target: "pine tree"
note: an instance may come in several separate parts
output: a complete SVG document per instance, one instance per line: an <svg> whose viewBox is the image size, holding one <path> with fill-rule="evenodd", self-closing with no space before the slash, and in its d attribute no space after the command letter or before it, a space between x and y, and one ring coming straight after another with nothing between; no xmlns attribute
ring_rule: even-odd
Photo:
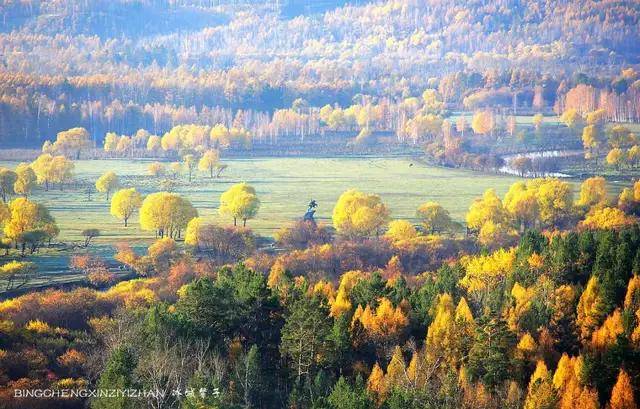
<svg viewBox="0 0 640 409"><path fill-rule="evenodd" d="M282 356L286 358L293 370L298 380L313 374L317 366L333 355L333 347L330 337L331 333L330 318L326 309L316 298L303 297L292 304L283 328L280 349Z"/></svg>
<svg viewBox="0 0 640 409"><path fill-rule="evenodd" d="M510 352L515 345L515 337L508 329L505 321L499 318L493 318L483 317L478 323L474 337L474 341L469 353L468 365L469 373L476 379L480 379L486 387L493 388L501 384L512 375L510 374L511 367Z"/></svg>
<svg viewBox="0 0 640 409"><path fill-rule="evenodd" d="M580 335L582 339L589 339L592 333L606 315L605 309L600 292L600 287L598 278L594 275L589 280L586 287L581 296L578 303L576 323L580 330Z"/></svg>
<svg viewBox="0 0 640 409"><path fill-rule="evenodd" d="M374 404L368 395L361 378L357 378L354 386L351 386L344 377L340 377L331 392L328 398L331 409L369 409L374 406Z"/></svg>
<svg viewBox="0 0 640 409"><path fill-rule="evenodd" d="M101 390L125 390L131 388L135 388L136 384L133 373L136 367L137 361L133 351L129 348L125 347L121 347L116 349L112 352L100 377L97 387ZM135 407L133 400L125 396L119 395L113 398L99 397L94 398L91 402L92 409L126 409Z"/></svg>

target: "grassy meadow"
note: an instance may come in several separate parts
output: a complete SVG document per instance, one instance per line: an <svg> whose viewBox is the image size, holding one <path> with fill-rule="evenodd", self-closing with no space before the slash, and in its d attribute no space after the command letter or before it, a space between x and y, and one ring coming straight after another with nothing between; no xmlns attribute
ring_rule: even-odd
<svg viewBox="0 0 640 409"><path fill-rule="evenodd" d="M256 219L248 221L248 226L261 235L272 236L282 225L302 217L311 198L318 202L317 219L330 224L333 206L342 192L351 188L379 194L392 211L392 217L413 219L416 208L425 201L434 200L445 206L456 220L462 220L471 202L487 188L495 188L500 195L504 194L517 177L481 174L469 171L432 167L405 157L380 158L368 157L344 158L285 158L229 159L224 160L229 166L219 179L211 179L198 171L190 184L185 174L178 177L175 191L191 200L202 217L222 225L230 224L231 220L218 215L219 195L235 183L246 181L255 187L261 201L261 207ZM121 222L110 215L109 206L104 194L93 192L89 201L84 187L65 186L61 192L57 186L48 191L37 189L31 198L46 205L56 219L61 232L57 240L68 244L82 242L81 231L88 228L98 228L102 233L91 246L92 250L108 256L112 251L113 242L126 241L142 246L154 238L153 233L139 229L137 214L130 220L129 227L125 228ZM104 172L112 170L118 173L122 187L135 187L144 194L160 191L162 178L147 176L147 168L151 161L143 160L84 160L75 162L76 179L92 184ZM46 249L36 258L42 272L59 271L67 260L68 252ZM14 162L0 162L0 166L15 168Z"/></svg>
<svg viewBox="0 0 640 409"><path fill-rule="evenodd" d="M329 223L333 206L341 193L351 188L379 194L390 207L394 218L413 218L418 205L429 200L439 201L458 220L462 220L471 202L487 188L492 187L502 195L517 178L505 176L480 174L475 172L434 167L406 158L284 158L230 159L224 160L229 166L219 179L211 179L198 171L190 184L185 173L176 179L175 192L187 197L205 218L223 225L232 221L217 214L220 194L233 184L244 181L255 187L262 204L256 218L247 224L261 235L271 236L282 224L303 217L307 203L313 198L318 202L317 219ZM31 198L46 205L56 219L61 230L60 241L81 241L80 231L87 228L98 228L103 233L97 242L111 242L124 239L133 240L153 238L153 232L140 231L136 214L127 227L109 214L109 205L103 193L93 192L90 202L84 189L66 185L61 192L57 186L47 192L38 188ZM147 168L151 161L133 160L75 161L75 176L87 182L94 181L104 172L112 170L118 173L122 187L135 187L144 194L160 191L163 178L147 176ZM15 167L16 163L0 162L0 166Z"/></svg>
<svg viewBox="0 0 640 409"><path fill-rule="evenodd" d="M310 200L315 199L319 205L316 215L320 222L330 224L332 209L340 194L351 188L379 194L392 211L392 218L415 220L415 209L424 201L437 201L449 210L455 220L462 221L472 201L488 188L494 188L501 197L518 177L479 173L471 171L430 166L408 157L288 158L224 159L229 166L219 179L212 179L200 172L196 172L190 184L186 173L177 177L174 191L189 198L204 218L221 225L231 224L231 220L218 215L219 196L233 184L244 181L255 187L261 202L260 210L256 218L248 221L248 226L261 235L271 237L281 226L302 217ZM83 241L81 231L88 228L98 228L102 234L91 243L90 251L109 257L113 252L113 243L128 241L135 247L143 248L154 239L154 232L140 230L136 213L126 227L109 213L110 204L102 193L93 192L89 201L85 187L70 185L61 190L56 186L47 191L37 188L30 198L46 205L56 220L61 232L56 240L68 244L79 244ZM122 187L135 187L145 195L162 190L161 183L164 178L152 177L146 173L150 160L115 159L111 160L75 161L75 178L87 185L109 170L117 172ZM70 251L55 248L43 249L34 259L43 273L65 271ZM624 182L610 181L609 187L612 195L619 193ZM0 161L0 166L15 168L16 162ZM573 185L578 189L578 181Z"/></svg>

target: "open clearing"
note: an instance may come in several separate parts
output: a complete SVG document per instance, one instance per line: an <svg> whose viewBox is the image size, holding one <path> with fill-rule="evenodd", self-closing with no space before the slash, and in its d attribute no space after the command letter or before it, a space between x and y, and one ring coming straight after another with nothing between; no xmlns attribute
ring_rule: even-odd
<svg viewBox="0 0 640 409"><path fill-rule="evenodd" d="M318 202L317 219L330 223L332 209L340 194L350 188L379 194L392 211L392 217L412 219L416 209L421 203L431 200L438 201L458 220L462 220L471 202L487 188L494 188L501 196L517 178L508 176L482 174L469 171L434 167L423 164L409 158L385 158L351 157L347 158L285 158L229 159L223 161L229 166L220 179L210 179L198 171L190 184L184 174L179 177L174 191L188 198L205 218L222 225L232 223L229 219L221 217L217 212L220 194L233 184L244 181L254 186L261 201L261 208L255 220L248 221L248 225L261 235L272 236L275 231L284 224L302 217L311 198ZM61 231L59 241L81 240L80 232L87 228L98 228L103 233L97 242L109 242L153 238L153 233L139 230L137 215L133 217L128 228L109 214L109 205L103 194L93 192L91 202L83 190L70 186L61 191L56 186L47 192L39 188L30 198L46 205L56 219ZM162 178L147 176L147 168L151 161L135 160L76 161L75 176L81 180L94 181L104 172L112 170L117 173L123 187L135 187L144 194L160 191ZM15 167L16 163L0 162L0 166Z"/></svg>

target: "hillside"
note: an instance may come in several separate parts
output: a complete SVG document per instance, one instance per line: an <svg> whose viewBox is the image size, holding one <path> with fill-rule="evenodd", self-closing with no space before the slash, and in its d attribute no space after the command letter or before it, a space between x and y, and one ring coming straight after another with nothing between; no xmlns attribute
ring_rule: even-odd
<svg viewBox="0 0 640 409"><path fill-rule="evenodd" d="M8 141L8 135L24 135L24 140L35 145L58 131L81 123L102 136L107 130L130 133L145 123L137 116L148 105L159 105L171 111L223 107L271 112L277 108L289 107L296 98L304 98L313 106L338 103L345 106L361 95L395 100L420 95L425 88L438 88L445 102L459 110L465 97L482 90L495 91L505 87L522 95L531 95L535 86L543 86L548 110L554 105L556 96L582 82L606 89L612 87L622 68L638 65L640 4L630 1L549 1L545 3L528 0L451 2L396 0L372 3L335 1L317 2L123 1L4 3L1 9L4 33L0 35L0 63L3 79L0 95L0 141ZM511 96L497 96L501 105L512 106ZM516 103L523 106L531 106L530 96Z"/></svg>

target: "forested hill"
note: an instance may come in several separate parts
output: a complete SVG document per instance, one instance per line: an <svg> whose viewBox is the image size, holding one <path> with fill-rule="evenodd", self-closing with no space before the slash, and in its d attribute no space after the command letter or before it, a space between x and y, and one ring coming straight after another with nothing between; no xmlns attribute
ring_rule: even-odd
<svg viewBox="0 0 640 409"><path fill-rule="evenodd" d="M391 0L387 1L339 0L283 0L264 2L249 0L58 0L2 1L0 5L0 142L10 139L39 142L60 130L81 125L104 135L104 131L132 132L151 121L140 117L142 111L170 111L201 112L204 107L266 111L289 106L296 98L303 98L313 106L338 103L344 106L365 95L396 100L419 95L426 89L449 85L443 99L455 108L469 95L484 90L496 90L506 86L521 94L531 93L534 86L543 86L548 102L580 82L609 90L615 81L616 92L625 92L630 83L617 81L621 70L638 65L640 53L640 3L636 1L532 0ZM181 122L182 113L172 123Z"/></svg>
<svg viewBox="0 0 640 409"><path fill-rule="evenodd" d="M97 36L101 38L134 38L177 31L181 32L198 30L211 26L215 26L225 21L223 14L210 7L199 7L194 4L177 4L173 2L158 0L147 1L107 0L70 0L68 1L51 1L5 2L2 6L2 32L9 32L13 30L54 36L58 34Z"/></svg>
<svg viewBox="0 0 640 409"><path fill-rule="evenodd" d="M102 38L145 36L176 31L185 32L198 30L226 22L224 10L258 7L268 11L279 13L284 18L321 13L350 4L357 5L369 3L369 0L280 0L276 1L244 0L175 1L161 0L97 0L37 1L4 1L0 6L2 13L1 31L6 32L18 29L50 35L61 33L73 34L96 35Z"/></svg>

